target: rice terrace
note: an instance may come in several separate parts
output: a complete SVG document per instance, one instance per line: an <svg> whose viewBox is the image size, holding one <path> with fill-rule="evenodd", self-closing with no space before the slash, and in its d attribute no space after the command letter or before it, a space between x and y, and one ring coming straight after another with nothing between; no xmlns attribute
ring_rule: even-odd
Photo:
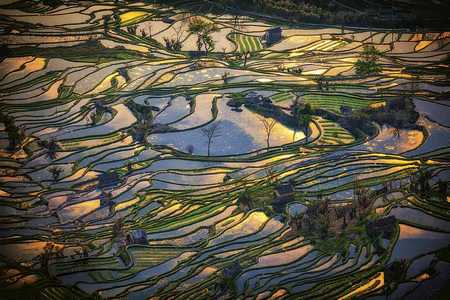
<svg viewBox="0 0 450 300"><path fill-rule="evenodd" d="M14 300L127 299L450 299L450 4L446 1L397 0L383 1L231 0L145 1L0 0L0 299Z"/></svg>

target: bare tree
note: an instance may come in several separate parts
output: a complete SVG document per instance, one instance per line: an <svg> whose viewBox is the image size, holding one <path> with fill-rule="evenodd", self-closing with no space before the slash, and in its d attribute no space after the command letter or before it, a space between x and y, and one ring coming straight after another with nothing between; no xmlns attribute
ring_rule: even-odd
<svg viewBox="0 0 450 300"><path fill-rule="evenodd" d="M275 185L277 180L276 179L275 171L274 171L273 167L270 167L265 171L266 175L267 181L269 185Z"/></svg>
<svg viewBox="0 0 450 300"><path fill-rule="evenodd" d="M63 171L64 170L58 167L53 167L49 169L49 171L51 174L54 182L57 182L60 177L60 176Z"/></svg>
<svg viewBox="0 0 450 300"><path fill-rule="evenodd" d="M194 150L194 146L191 144L186 147L186 151L191 155L193 154Z"/></svg>
<svg viewBox="0 0 450 300"><path fill-rule="evenodd" d="M239 15L235 15L234 18L233 31L231 32L238 33L238 31L245 31L246 27L247 26L243 25L243 21L241 17Z"/></svg>
<svg viewBox="0 0 450 300"><path fill-rule="evenodd" d="M278 122L274 119L259 118L264 127L265 133L266 133L266 137L267 149L271 148L270 147L270 137L273 130L275 126Z"/></svg>
<svg viewBox="0 0 450 300"><path fill-rule="evenodd" d="M210 148L214 138L220 137L221 136L220 131L220 125L221 125L220 121L213 124L206 128L202 128L201 131L202 135L206 137L208 141L207 154L209 157L210 155Z"/></svg>
<svg viewBox="0 0 450 300"><path fill-rule="evenodd" d="M228 84L229 78L229 77L231 74L230 72L226 72L222 75L222 79L224 82L224 84Z"/></svg>
<svg viewBox="0 0 450 300"><path fill-rule="evenodd" d="M240 23L239 16L237 15L234 16L234 21L233 32L236 33L237 33L237 31L240 27Z"/></svg>
<svg viewBox="0 0 450 300"><path fill-rule="evenodd" d="M295 123L296 123L293 129L292 143L293 142L295 142L295 137L297 133L297 129L299 126L299 121L301 114L302 109L301 100L300 96L297 95L295 99L293 100L291 105L290 106L290 111Z"/></svg>
<svg viewBox="0 0 450 300"><path fill-rule="evenodd" d="M172 27L176 35L176 40L179 44L181 42L184 30L186 23L182 22L180 22Z"/></svg>
<svg viewBox="0 0 450 300"><path fill-rule="evenodd" d="M401 135L401 130L397 127L396 126L393 130L393 135L397 140L400 139Z"/></svg>
<svg viewBox="0 0 450 300"><path fill-rule="evenodd" d="M243 56L244 58L244 65L242 66L246 67L247 62L248 58L252 55L251 54L248 50L247 52L245 52Z"/></svg>

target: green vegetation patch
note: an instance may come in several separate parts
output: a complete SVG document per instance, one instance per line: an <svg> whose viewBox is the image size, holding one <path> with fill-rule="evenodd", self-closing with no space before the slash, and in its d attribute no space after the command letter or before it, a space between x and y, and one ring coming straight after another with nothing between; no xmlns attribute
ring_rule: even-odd
<svg viewBox="0 0 450 300"><path fill-rule="evenodd" d="M259 51L263 49L263 46L259 37L241 34L236 34L236 33L231 35L231 38L234 40L238 47L238 51L241 53L248 53L255 52Z"/></svg>
<svg viewBox="0 0 450 300"><path fill-rule="evenodd" d="M278 93L270 97L273 102L291 101L293 100L294 96L292 93L288 92L280 92L282 93Z"/></svg>
<svg viewBox="0 0 450 300"><path fill-rule="evenodd" d="M438 258L438 259L443 261L450 262L450 246L447 247L442 249L437 252L436 255Z"/></svg>
<svg viewBox="0 0 450 300"><path fill-rule="evenodd" d="M311 104L312 108L327 110L337 114L341 114L341 107L344 106L350 107L351 109L356 110L364 108L376 103L381 103L384 101L376 100L372 100L364 99L356 97L352 97L344 95L315 94L309 94L304 96L304 102Z"/></svg>

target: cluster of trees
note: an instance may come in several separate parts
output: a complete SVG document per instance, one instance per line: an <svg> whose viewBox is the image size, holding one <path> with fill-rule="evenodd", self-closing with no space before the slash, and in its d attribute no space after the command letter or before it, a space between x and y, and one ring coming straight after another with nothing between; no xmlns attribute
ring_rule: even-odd
<svg viewBox="0 0 450 300"><path fill-rule="evenodd" d="M46 277L50 277L49 266L50 260L56 256L61 256L61 249L58 248L55 244L51 242L47 242L43 249L44 251L38 256L40 268L40 270Z"/></svg>
<svg viewBox="0 0 450 300"><path fill-rule="evenodd" d="M353 111L349 108L341 107L341 110L346 109L350 111L344 116L339 116L331 112L319 108L314 109L307 103L305 104L298 96L292 103L289 108L291 118L290 122L294 129L301 128L304 130L306 137L308 134L308 125L311 121L313 115L318 115L330 120L338 123L344 128L348 130L354 135L358 137L363 134L370 135L375 134L376 130L372 122L382 125L387 125L395 129L394 133L400 138L400 129L420 129L416 122L420 115L415 111L413 103L407 97L399 97L388 100L386 104L375 108L370 107ZM235 101L237 106L240 102L238 97Z"/></svg>
<svg viewBox="0 0 450 300"><path fill-rule="evenodd" d="M196 43L198 51L205 50L206 55L215 48L215 44L211 36L212 33L220 31L215 23L209 22L200 17L196 17L190 19L188 30L189 33L196 35L197 39Z"/></svg>
<svg viewBox="0 0 450 300"><path fill-rule="evenodd" d="M150 133L153 125L153 111L155 111L159 108L148 105L142 106L144 105L133 105L132 109L138 117L139 122L131 129L130 133L133 139L136 143L147 144L147 137Z"/></svg>
<svg viewBox="0 0 450 300"><path fill-rule="evenodd" d="M449 185L448 181L444 181L440 180L437 182L436 189L432 186L431 182L432 174L430 171L423 168L420 168L418 172L412 175L410 179L410 191L415 193L423 198L428 198L433 196L442 201L447 203L447 200Z"/></svg>
<svg viewBox="0 0 450 300"><path fill-rule="evenodd" d="M416 193L423 197L430 195L431 191L430 178L431 180L431 173L429 170L419 169L419 171L411 176L411 190Z"/></svg>
<svg viewBox="0 0 450 300"><path fill-rule="evenodd" d="M364 45L364 47L360 57L355 64L355 73L361 76L377 74L381 72L382 68L378 61L378 60L382 53L376 49L373 45Z"/></svg>
<svg viewBox="0 0 450 300"><path fill-rule="evenodd" d="M136 35L138 26L136 25L130 25L132 26L127 26L127 32L131 34Z"/></svg>
<svg viewBox="0 0 450 300"><path fill-rule="evenodd" d="M248 189L245 189L244 191L239 194L238 200L237 202L241 210L246 212L253 208L253 202Z"/></svg>
<svg viewBox="0 0 450 300"><path fill-rule="evenodd" d="M121 22L120 15L115 11L112 16L112 22L111 21L111 16L107 15L103 16L103 24L104 34L107 35L111 22L112 24L113 30L117 32L121 30ZM152 38L152 29L151 25L149 25L147 31L143 28L140 29L140 34L142 38ZM126 31L130 34L137 35L139 34L137 30L138 29L138 25L131 25L126 27Z"/></svg>
<svg viewBox="0 0 450 300"><path fill-rule="evenodd" d="M241 264L238 259L233 261L233 262L222 269L218 276L218 282L217 282L214 290L209 293L210 296L215 296L214 299L223 298L229 298L230 295L233 298L237 298L236 289L235 278L242 272L242 268Z"/></svg>
<svg viewBox="0 0 450 300"><path fill-rule="evenodd" d="M335 1L321 0L250 0L246 1L238 0L217 0L215 3L238 9L262 13L295 22L338 24L358 26L395 27L437 26L438 28L442 22L448 21L448 17L445 13L449 8L448 4L442 2L438 4L428 5L424 4L419 1L411 2L406 5L400 1L395 0L391 1L363 2L352 0Z"/></svg>
<svg viewBox="0 0 450 300"><path fill-rule="evenodd" d="M5 130L7 134L9 143L8 145L8 149L12 151L16 150L22 143L25 139L26 135L25 136L25 132L22 127L18 127L15 123L14 119L10 116L0 113L0 122L5 124Z"/></svg>
<svg viewBox="0 0 450 300"><path fill-rule="evenodd" d="M387 101L386 105L375 107L369 107L358 110L354 110L345 116L338 116L333 113L320 109L316 109L315 113L325 118L338 123L344 128L348 130L357 137L362 137L361 134L371 135L375 134L377 129L373 125L374 122L380 125L387 125L395 129L394 134L398 137L400 137L400 129L415 129L420 130L420 126L415 123L419 117L419 113L415 111L413 103L407 98L403 97L399 97Z"/></svg>
<svg viewBox="0 0 450 300"><path fill-rule="evenodd" d="M164 40L165 46L168 50L173 51L181 51L182 47L182 43L181 41L174 38L172 38L164 37Z"/></svg>
<svg viewBox="0 0 450 300"><path fill-rule="evenodd" d="M45 149L46 149L47 152L46 153L48 158L52 160L56 159L57 155L57 151L61 149L59 145L55 140L51 139L50 141L42 140L38 141L38 145Z"/></svg>
<svg viewBox="0 0 450 300"><path fill-rule="evenodd" d="M319 237L321 240L332 235L332 234L336 235L346 229L349 225L354 224L363 219L370 213L371 203L371 197L369 189L363 187L357 179L354 180L354 193L352 201L350 204L336 206L330 205L330 202L328 198L323 199L321 195L318 195L317 199L311 203L305 213L295 217L291 216L290 225L294 232L300 230L302 233Z"/></svg>
<svg viewBox="0 0 450 300"><path fill-rule="evenodd" d="M306 142L308 142L309 127L309 123L310 123L312 119L313 111L311 105L308 103L305 104L301 102L297 96L294 100L290 106L290 111L294 121L294 126L293 139L294 141L296 133L298 128L302 128L305 134Z"/></svg>
<svg viewBox="0 0 450 300"><path fill-rule="evenodd" d="M52 176L53 182L57 182L63 172L63 169L59 167L53 167L49 169L49 171Z"/></svg>
<svg viewBox="0 0 450 300"><path fill-rule="evenodd" d="M381 125L388 125L397 129L414 128L417 126L415 124L420 115L415 111L413 103L408 99L404 97L400 97L394 99L388 100L386 105L381 107L375 108L367 108L360 111L355 114L355 119L356 117L360 126L362 122L369 120L377 123Z"/></svg>
<svg viewBox="0 0 450 300"><path fill-rule="evenodd" d="M398 284L406 279L407 272L411 263L406 259L402 259L394 261L386 266L384 270L385 281L386 287L385 285L385 290L386 298L388 298L387 295L393 291Z"/></svg>
<svg viewBox="0 0 450 300"><path fill-rule="evenodd" d="M301 65L292 65L286 64L282 63L284 64L280 64L277 66L277 70L284 72L288 72L288 73L300 75L303 71L303 69Z"/></svg>
<svg viewBox="0 0 450 300"><path fill-rule="evenodd" d="M181 51L183 45L183 41L184 37L183 34L187 31L188 35L189 34L195 35L197 39L196 41L197 51L204 51L206 56L207 54L215 49L215 43L211 36L211 34L220 30L216 24L205 19L201 17L191 17L189 13L187 13L181 17L181 20L171 27L175 34L169 37L167 36L163 38L164 42L164 46L170 51ZM142 32L143 37L147 36L146 32ZM149 31L151 38L151 27Z"/></svg>
<svg viewBox="0 0 450 300"><path fill-rule="evenodd" d="M189 14L183 16L181 21L176 24L176 25L172 26L173 31L175 32L175 37L164 37L164 40L165 46L168 50L173 51L181 51L181 50L183 46L183 33L185 32L186 26L191 19Z"/></svg>
<svg viewBox="0 0 450 300"><path fill-rule="evenodd" d="M284 65L280 65L276 68L280 71L284 71L290 73L299 75L303 72L303 68L300 66L288 67L282 66Z"/></svg>
<svg viewBox="0 0 450 300"><path fill-rule="evenodd" d="M121 25L121 19L119 14L117 10L116 9L113 13L113 27L116 32L120 31ZM105 16L104 23L105 31L108 27L109 21L110 16ZM108 22L106 22L107 20Z"/></svg>
<svg viewBox="0 0 450 300"><path fill-rule="evenodd" d="M334 90L335 88L335 86L331 85L329 81L322 75L320 75L317 80L317 88L321 91L328 91L333 88Z"/></svg>
<svg viewBox="0 0 450 300"><path fill-rule="evenodd" d="M105 105L100 101L95 101L94 105L95 109L90 115L91 125L94 126L99 123L105 114L106 113L112 114L113 112L111 108Z"/></svg>
<svg viewBox="0 0 450 300"><path fill-rule="evenodd" d="M53 7L57 7L65 3L61 0L42 0L42 3L49 6Z"/></svg>
<svg viewBox="0 0 450 300"><path fill-rule="evenodd" d="M325 200L315 202L310 206L305 214L301 219L299 228L300 227L303 232L309 235L313 235L317 234L321 239L325 239L329 235L329 231L331 223L329 212L329 202L326 198Z"/></svg>
<svg viewBox="0 0 450 300"><path fill-rule="evenodd" d="M353 191L354 191L352 207L352 215L361 218L365 216L368 212L371 203L370 198L370 190L361 185L361 183L356 179L354 180L354 184Z"/></svg>
<svg viewBox="0 0 450 300"><path fill-rule="evenodd" d="M354 193L352 203L348 205L335 207L331 206L328 199L323 200L321 196L310 205L305 213L291 218L289 222L290 226L295 232L300 230L304 234L315 236L320 239L324 239L331 236L333 232L332 229L337 230L335 234L341 230L345 230L352 221L355 224L369 215L371 211L371 198L370 190L362 186L357 179L354 182ZM433 195L446 202L449 188L448 182L442 181L438 181L436 190L430 185L431 173L421 168L416 174L412 175L409 186L411 191L423 197L429 197ZM377 249L377 251L384 252L383 248L379 243L379 236L392 236L393 229L392 225L395 224L395 217L392 221L390 218L379 219L371 223L377 223L370 231L366 227L368 237ZM239 203L248 205L250 201L245 191L239 198ZM389 189L381 190L384 194L389 193ZM368 227L370 222L365 225ZM384 184L388 186L391 184Z"/></svg>

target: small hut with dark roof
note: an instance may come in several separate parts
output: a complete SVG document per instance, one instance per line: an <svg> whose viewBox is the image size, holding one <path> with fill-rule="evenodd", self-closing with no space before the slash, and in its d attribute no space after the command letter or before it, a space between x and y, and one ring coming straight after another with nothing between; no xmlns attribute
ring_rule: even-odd
<svg viewBox="0 0 450 300"><path fill-rule="evenodd" d="M230 280L236 277L242 270L240 263L238 261L234 261L232 264L226 267L222 270L223 277L228 280Z"/></svg>
<svg viewBox="0 0 450 300"><path fill-rule="evenodd" d="M111 192L106 192L102 190L102 191L99 197L101 207L110 206L110 207L114 205L114 202L112 200L112 196Z"/></svg>
<svg viewBox="0 0 450 300"><path fill-rule="evenodd" d="M394 236L396 227L396 220L395 216L390 216L385 218L384 218L373 221L367 223L366 227L368 235L372 237L375 237L380 236L384 239L390 239Z"/></svg>
<svg viewBox="0 0 450 300"><path fill-rule="evenodd" d="M237 202L241 210L246 212L251 210L252 208L253 210L253 204L251 199L247 192L244 192L240 194Z"/></svg>
<svg viewBox="0 0 450 300"><path fill-rule="evenodd" d="M342 105L341 107L340 105L340 111L342 115L346 116L350 116L352 113L352 108L349 106Z"/></svg>
<svg viewBox="0 0 450 300"><path fill-rule="evenodd" d="M281 27L273 27L269 29L268 29L265 34L264 33L263 39L268 46L269 46L278 42L282 39L282 31Z"/></svg>
<svg viewBox="0 0 450 300"><path fill-rule="evenodd" d="M148 245L147 233L142 229L134 229L136 230L131 230L127 237L126 236L127 245Z"/></svg>
<svg viewBox="0 0 450 300"><path fill-rule="evenodd" d="M275 189L275 197L272 203L275 212L280 213L284 212L285 208L287 204L294 201L294 190L291 184L287 182L278 185Z"/></svg>
<svg viewBox="0 0 450 300"><path fill-rule="evenodd" d="M120 183L120 179L119 174L115 171L112 172L104 173L99 176L98 177L98 188L101 189L114 186Z"/></svg>

